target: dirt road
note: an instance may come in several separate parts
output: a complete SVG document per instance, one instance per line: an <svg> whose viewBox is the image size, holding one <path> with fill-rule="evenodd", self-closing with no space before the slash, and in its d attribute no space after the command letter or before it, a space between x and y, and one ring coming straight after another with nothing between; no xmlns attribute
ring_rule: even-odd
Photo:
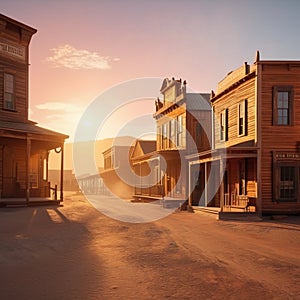
<svg viewBox="0 0 300 300"><path fill-rule="evenodd" d="M64 207L0 208L0 299L7 299L157 299L300 299L299 287L300 277L300 221L298 216L275 221L269 220L262 222L240 222L218 221L210 216L185 212L176 212L164 219L152 223L138 224L125 223L111 219L95 210L82 196L73 196L64 202Z"/></svg>

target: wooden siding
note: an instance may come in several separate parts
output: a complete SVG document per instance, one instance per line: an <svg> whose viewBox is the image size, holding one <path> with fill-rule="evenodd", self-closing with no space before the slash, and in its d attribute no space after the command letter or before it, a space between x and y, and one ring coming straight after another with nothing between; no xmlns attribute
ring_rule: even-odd
<svg viewBox="0 0 300 300"><path fill-rule="evenodd" d="M214 111L215 124L214 128L215 132L215 144L216 148L220 148L224 147L224 143L220 139L220 115L223 110L228 109L228 141L225 142L225 146L228 147L254 140L255 140L256 107L255 86L255 78L252 78L247 81L241 84L239 87L232 90L218 99L213 103ZM239 137L238 130L238 103L243 100L247 100L247 134Z"/></svg>
<svg viewBox="0 0 300 300"><path fill-rule="evenodd" d="M197 147L197 151L199 152L203 151L210 150L212 145L211 146L212 141L211 136L212 132L211 127L212 122L211 117L211 111L193 111L191 112L187 112L187 129L190 135L190 139L187 139L187 148L189 151L189 153L195 153L194 148ZM201 125L202 131L197 133L197 124Z"/></svg>
<svg viewBox="0 0 300 300"><path fill-rule="evenodd" d="M262 64L261 85L262 92L261 95L261 122L262 126L260 131L262 152L261 167L262 197L263 201L262 205L263 210L280 210L297 208L299 209L299 198L298 202L284 202L276 203L272 192L273 164L273 160L272 151L284 151L299 152L300 134L300 120L298 117L300 114L300 63L296 64L275 64ZM292 86L294 91L293 106L293 124L290 126L273 126L273 86Z"/></svg>
<svg viewBox="0 0 300 300"><path fill-rule="evenodd" d="M14 63L13 65L6 59L1 58L0 67L0 116L1 120L7 121L20 122L26 122L28 119L28 100L27 91L28 71L28 67L19 63ZM15 79L15 110L8 110L4 109L4 73L9 73L14 75Z"/></svg>
<svg viewBox="0 0 300 300"><path fill-rule="evenodd" d="M3 156L4 151L3 146L2 144L0 147L0 199L2 195L3 183L3 162L4 164L3 160L4 154Z"/></svg>

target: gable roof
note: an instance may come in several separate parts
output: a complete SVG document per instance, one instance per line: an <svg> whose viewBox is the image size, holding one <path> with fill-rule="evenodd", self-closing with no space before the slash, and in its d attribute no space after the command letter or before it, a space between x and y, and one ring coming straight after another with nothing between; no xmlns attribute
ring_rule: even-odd
<svg viewBox="0 0 300 300"><path fill-rule="evenodd" d="M152 153L156 151L156 141L154 140L137 140L132 153L132 158L135 158L142 157L148 154Z"/></svg>

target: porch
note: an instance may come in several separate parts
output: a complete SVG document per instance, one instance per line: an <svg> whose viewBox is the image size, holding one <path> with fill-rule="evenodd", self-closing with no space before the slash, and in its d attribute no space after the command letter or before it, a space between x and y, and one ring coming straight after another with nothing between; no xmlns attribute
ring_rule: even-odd
<svg viewBox="0 0 300 300"><path fill-rule="evenodd" d="M45 196L34 196L34 194L30 188L29 194L33 196L29 197L27 196L25 192L24 191L24 195L13 197L6 197L0 198L0 207L9 207L28 206L32 206L53 205L59 205L63 200L62 196L63 196L61 191L58 191L58 188L56 184L54 187L50 187L50 183L48 181L47 188L47 192L45 192Z"/></svg>
<svg viewBox="0 0 300 300"><path fill-rule="evenodd" d="M228 208L223 207L223 211L220 207L212 207L196 206L192 206L191 208L192 212L196 213L215 217L218 220L226 220L247 221L261 221L262 219L258 214L258 213L253 210L244 212L243 208L236 207L232 207Z"/></svg>

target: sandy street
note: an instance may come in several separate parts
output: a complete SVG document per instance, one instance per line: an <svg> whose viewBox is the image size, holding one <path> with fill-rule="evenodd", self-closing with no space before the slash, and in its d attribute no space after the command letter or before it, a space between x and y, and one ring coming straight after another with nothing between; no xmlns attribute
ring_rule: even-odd
<svg viewBox="0 0 300 300"><path fill-rule="evenodd" d="M207 215L184 212L177 212L159 221L141 224L134 224L117 221L102 214L92 207L81 195L68 196L62 207L0 208L0 298L4 300L9 299L129 299L300 299L300 217L292 217L275 220L267 219L263 222L250 222L218 221L213 217Z"/></svg>

